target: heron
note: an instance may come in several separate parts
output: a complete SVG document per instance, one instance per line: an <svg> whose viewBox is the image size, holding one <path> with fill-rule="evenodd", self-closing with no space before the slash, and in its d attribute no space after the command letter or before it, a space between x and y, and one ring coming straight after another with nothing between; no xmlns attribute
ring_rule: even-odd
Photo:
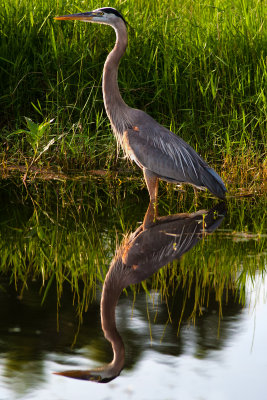
<svg viewBox="0 0 267 400"><path fill-rule="evenodd" d="M111 343L113 351L113 360L108 364L98 368L89 370L72 370L54 373L59 375L82 380L93 381L100 383L106 383L116 378L120 373L124 366L125 358L125 350L124 343L116 327L115 310L122 291L131 284L137 284L147 279L167 264L179 258L194 247L199 241L204 239L206 235L214 232L221 224L226 214L225 202L221 202L209 210L200 210L196 212L170 215L161 217L153 224L144 231L140 226L132 233L127 235L118 249L115 256L111 262L109 269L104 281L101 299L101 325L106 339Z"/></svg>
<svg viewBox="0 0 267 400"><path fill-rule="evenodd" d="M105 109L118 144L123 150L125 156L133 161L142 169L150 199L149 206L145 221L145 226L149 226L157 217L157 206L158 184L159 179L168 182L178 184L184 183L200 189L208 189L212 194L221 199L225 198L226 188L221 178L201 157L193 148L180 137L163 126L142 110L129 107L124 101L121 95L118 84L118 70L120 61L126 50L128 41L127 24L121 13L114 8L104 7L92 11L55 17L56 20L72 20L109 25L116 31L116 42L114 47L107 57L104 66L103 72L102 89Z"/></svg>

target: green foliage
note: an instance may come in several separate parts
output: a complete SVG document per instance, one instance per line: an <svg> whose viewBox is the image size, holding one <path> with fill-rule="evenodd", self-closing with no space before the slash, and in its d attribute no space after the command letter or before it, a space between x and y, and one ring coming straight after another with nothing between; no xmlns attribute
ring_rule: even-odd
<svg viewBox="0 0 267 400"><path fill-rule="evenodd" d="M28 130L21 129L15 133L24 133L26 134L26 138L28 142L34 151L35 156L37 152L39 147L40 142L48 128L53 121L54 120L47 121L40 124L37 124L33 122L30 118L25 117Z"/></svg>

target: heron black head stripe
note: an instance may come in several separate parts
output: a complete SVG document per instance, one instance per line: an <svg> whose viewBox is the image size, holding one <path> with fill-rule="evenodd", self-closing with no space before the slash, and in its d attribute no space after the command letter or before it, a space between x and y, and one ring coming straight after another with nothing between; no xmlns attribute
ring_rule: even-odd
<svg viewBox="0 0 267 400"><path fill-rule="evenodd" d="M107 7L105 8L106 7L99 9L104 12L109 14L113 14L116 15L116 16L121 18L124 22L126 25L126 22L124 18L116 9Z"/></svg>

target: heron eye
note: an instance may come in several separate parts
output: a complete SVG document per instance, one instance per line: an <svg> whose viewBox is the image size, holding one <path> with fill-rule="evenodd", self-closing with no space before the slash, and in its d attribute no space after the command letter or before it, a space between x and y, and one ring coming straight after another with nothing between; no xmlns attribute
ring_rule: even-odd
<svg viewBox="0 0 267 400"><path fill-rule="evenodd" d="M104 12L99 12L99 15L102 16L104 15Z"/></svg>

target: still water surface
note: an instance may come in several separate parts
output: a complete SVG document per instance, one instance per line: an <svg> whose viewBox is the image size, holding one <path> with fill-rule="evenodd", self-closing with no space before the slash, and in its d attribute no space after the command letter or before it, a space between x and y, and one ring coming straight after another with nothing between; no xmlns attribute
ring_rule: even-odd
<svg viewBox="0 0 267 400"><path fill-rule="evenodd" d="M102 182L43 182L35 183L26 188L17 181L2 181L0 193L0 230L1 248L0 307L0 399L114 399L239 399L266 399L267 347L266 341L267 323L266 237L265 206L263 198L231 199L226 210L213 199L199 198L199 205L193 205L192 198L184 198L178 193L163 193L160 202L161 216L188 211L191 216L178 216L175 223L166 221L158 229L150 230L145 237L140 235L139 227L146 210L147 199L144 192L129 191L128 186L121 184L116 190ZM90 382L58 376L52 373L73 370L89 370L110 363L114 354L101 328L100 301L103 294L102 288L109 266L118 277L124 264L134 265L131 283L147 280L122 292L116 310L116 325L125 347L124 367L119 375L108 383ZM120 275L116 285L118 294L124 274ZM112 306L114 295L106 290L109 296L107 302ZM109 315L103 316L107 322L106 329L110 329ZM212 212L194 214L204 208ZM125 241L124 235L129 232L133 235ZM122 251L114 257L119 247Z"/></svg>

